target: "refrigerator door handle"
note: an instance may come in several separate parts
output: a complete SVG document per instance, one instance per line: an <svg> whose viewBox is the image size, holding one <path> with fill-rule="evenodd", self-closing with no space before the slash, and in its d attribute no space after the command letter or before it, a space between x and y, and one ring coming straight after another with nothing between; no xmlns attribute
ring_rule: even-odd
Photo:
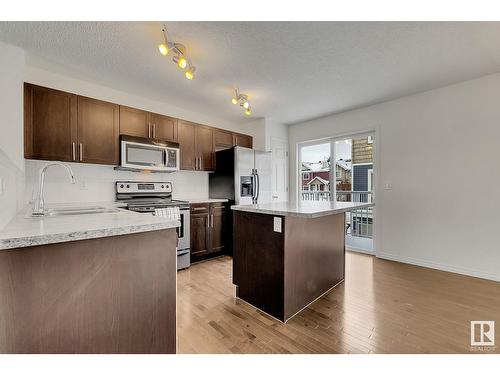
<svg viewBox="0 0 500 375"><path fill-rule="evenodd" d="M251 175L252 179L252 204L255 204L256 202L257 187L256 184L257 184L256 177L256 173L255 169L252 169Z"/></svg>
<svg viewBox="0 0 500 375"><path fill-rule="evenodd" d="M260 188L260 182L258 173L255 173L256 183L256 189L255 202L257 205L259 196Z"/></svg>

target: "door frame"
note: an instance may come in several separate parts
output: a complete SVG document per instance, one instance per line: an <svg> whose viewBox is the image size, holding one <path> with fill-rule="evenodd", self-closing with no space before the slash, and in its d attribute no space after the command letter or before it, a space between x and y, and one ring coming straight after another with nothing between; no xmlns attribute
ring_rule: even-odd
<svg viewBox="0 0 500 375"><path fill-rule="evenodd" d="M270 148L272 152L274 149L273 145L275 141L284 144L285 154L285 169L284 178L286 186L285 188L286 200L286 201L290 201L289 192L289 144L287 140L277 137L271 137L270 142ZM275 174L273 170L272 177L272 187L273 189L272 194L274 195L275 176ZM274 160L273 162L273 168L274 166ZM274 152L273 154L272 153L274 159Z"/></svg>
<svg viewBox="0 0 500 375"><path fill-rule="evenodd" d="M381 125L377 124L370 127L356 131L342 132L325 137L309 140L296 142L295 172L297 177L296 187L295 202L299 202L301 195L301 189L299 189L301 182L301 176L300 169L302 154L301 147L330 142L335 142L343 139L360 137L366 135L372 135L374 147L373 156L373 180L375 183L372 187L372 197L376 197L380 182L380 173L381 167L380 158L381 144L380 140L381 136ZM372 255L377 257L381 250L381 239L379 235L382 224L378 219L377 209L382 203L379 196L373 210L373 250ZM334 146L330 145L330 156L334 151ZM336 186L333 186L332 189L336 197Z"/></svg>

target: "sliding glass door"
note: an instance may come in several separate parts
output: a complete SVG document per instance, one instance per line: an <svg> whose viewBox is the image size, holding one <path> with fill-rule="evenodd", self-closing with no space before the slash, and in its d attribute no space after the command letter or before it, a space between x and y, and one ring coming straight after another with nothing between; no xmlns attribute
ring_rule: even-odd
<svg viewBox="0 0 500 375"><path fill-rule="evenodd" d="M304 201L370 202L374 202L374 137L372 133L367 133L343 137L333 138L300 144L299 149L299 189L298 199ZM346 245L349 249L365 252L373 252L373 233L374 217L372 208L350 211L346 216Z"/></svg>
<svg viewBox="0 0 500 375"><path fill-rule="evenodd" d="M331 200L334 193L331 188L332 187L331 164L331 141L303 145L300 150L299 191L299 199L306 201L327 201Z"/></svg>

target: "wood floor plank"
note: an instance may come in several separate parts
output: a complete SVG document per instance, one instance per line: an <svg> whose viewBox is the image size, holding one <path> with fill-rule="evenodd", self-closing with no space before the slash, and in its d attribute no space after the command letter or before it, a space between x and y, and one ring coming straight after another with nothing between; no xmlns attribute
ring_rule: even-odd
<svg viewBox="0 0 500 375"><path fill-rule="evenodd" d="M371 256L347 252L346 257L346 280L284 324L235 297L235 288L232 282L232 258L224 257L197 264L178 273L178 353L470 353L470 320L500 320L500 283L375 258Z"/></svg>

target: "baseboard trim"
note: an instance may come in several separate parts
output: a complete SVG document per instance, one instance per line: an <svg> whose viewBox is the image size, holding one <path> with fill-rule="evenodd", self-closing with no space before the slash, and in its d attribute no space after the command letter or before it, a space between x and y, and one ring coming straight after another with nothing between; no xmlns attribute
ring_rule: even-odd
<svg viewBox="0 0 500 375"><path fill-rule="evenodd" d="M352 247L346 246L346 251L354 252L359 253L370 255L376 255L374 251L371 251L363 249Z"/></svg>
<svg viewBox="0 0 500 375"><path fill-rule="evenodd" d="M460 267L456 267L432 262L417 259L398 255L390 254L382 252L376 255L378 258L410 264L439 270L483 279L500 282L500 274L496 274L487 272L478 271Z"/></svg>

